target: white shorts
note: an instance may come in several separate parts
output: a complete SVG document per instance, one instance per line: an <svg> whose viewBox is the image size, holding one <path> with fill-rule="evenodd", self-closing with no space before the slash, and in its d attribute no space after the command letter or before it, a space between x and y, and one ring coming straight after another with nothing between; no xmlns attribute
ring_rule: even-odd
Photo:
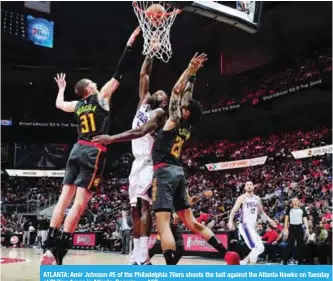
<svg viewBox="0 0 333 281"><path fill-rule="evenodd" d="M134 160L129 178L129 197L131 206L135 206L137 202L137 198L141 198L151 203L152 203L151 196L151 190L153 175L153 163L151 157L139 157Z"/></svg>
<svg viewBox="0 0 333 281"><path fill-rule="evenodd" d="M239 231L241 235L248 247L251 250L255 248L262 249L264 246L262 240L257 231L255 227L255 226L250 225L249 227L242 223L240 223L238 227Z"/></svg>

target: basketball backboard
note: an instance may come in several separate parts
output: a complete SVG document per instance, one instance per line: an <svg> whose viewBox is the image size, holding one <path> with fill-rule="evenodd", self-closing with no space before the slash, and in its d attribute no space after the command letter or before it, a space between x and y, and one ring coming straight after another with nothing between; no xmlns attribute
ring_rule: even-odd
<svg viewBox="0 0 333 281"><path fill-rule="evenodd" d="M184 11L192 12L207 17L211 18L215 20L229 24L250 33L256 33L260 26L260 21L263 2L259 1L228 1L230 2L221 1L168 1L171 5L181 9Z"/></svg>

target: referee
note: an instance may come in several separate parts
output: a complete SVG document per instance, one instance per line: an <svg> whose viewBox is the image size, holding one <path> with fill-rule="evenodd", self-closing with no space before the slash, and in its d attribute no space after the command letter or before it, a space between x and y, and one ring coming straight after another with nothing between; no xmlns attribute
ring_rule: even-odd
<svg viewBox="0 0 333 281"><path fill-rule="evenodd" d="M286 213L284 225L284 229L288 244L285 253L283 264L286 265L288 264L288 259L291 254L295 244L295 241L297 241L297 256L299 265L303 263L305 247L304 242L304 235L309 236L309 231L306 211L305 211L304 207L300 207L300 202L298 198L294 197L291 202L291 206L288 209ZM303 228L303 222L305 226L305 234Z"/></svg>

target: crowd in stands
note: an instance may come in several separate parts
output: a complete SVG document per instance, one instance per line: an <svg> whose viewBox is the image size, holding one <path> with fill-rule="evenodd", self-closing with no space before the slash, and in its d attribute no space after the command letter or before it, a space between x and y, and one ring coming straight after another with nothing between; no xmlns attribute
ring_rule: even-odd
<svg viewBox="0 0 333 281"><path fill-rule="evenodd" d="M261 197L266 213L274 219L279 226L275 229L271 229L263 219L258 222L258 230L266 242L266 251L261 257L274 262L280 255L285 246L285 241L283 232L284 216L292 197L297 196L305 207L308 217L310 228L310 237L305 237L307 245L307 259L309 263L314 263L313 257L318 257L320 263L328 263L327 257L332 255L331 251L332 217L332 154L323 155L296 160L290 155L291 151L315 147L332 143L331 136L331 129L324 128L306 132L299 131L282 134L273 134L267 137L258 137L238 142L220 141L209 144L200 143L185 149L183 158L187 176L187 183L191 196L208 189L213 190L213 196L202 200L194 206L194 212L199 222L205 224L214 231L225 231L229 213L236 199L243 191L244 183L250 179L255 183L256 187L255 193ZM101 249L119 250L121 246L119 229L116 225L123 208L129 209L128 198L128 182L126 178L120 179L113 173L109 173L107 178L101 186L100 190L95 194L79 224L77 231L102 231L104 236L102 240ZM1 198L3 213L7 215L5 224L1 223L1 227L7 231L15 231L21 227L14 214L5 209L8 204L21 204L25 203L36 204L58 195L60 191L61 179L3 178ZM202 164L199 160L206 159L224 161L255 157L264 155L270 156L265 165L239 169L220 171L210 171L202 168ZM245 244L236 233L231 241L231 247L235 247L244 256L247 250ZM128 154L120 165L128 167L124 170L128 171L132 163Z"/></svg>
<svg viewBox="0 0 333 281"><path fill-rule="evenodd" d="M1 178L1 200L2 210L7 213L24 212L34 212L42 208L45 208L56 201L61 188L62 178L31 178L9 177L4 174Z"/></svg>
<svg viewBox="0 0 333 281"><path fill-rule="evenodd" d="M190 166L196 165L198 163L201 165L214 162L229 161L253 158L267 155L269 157L291 157L291 152L308 148L321 146L332 143L332 130L327 128L322 128L316 130L304 132L305 131L297 131L278 134L272 134L267 137L256 137L236 142L225 140L218 141L211 143L206 143L202 142L197 144L193 144L182 153L182 160Z"/></svg>
<svg viewBox="0 0 333 281"><path fill-rule="evenodd" d="M221 97L220 101L212 106L205 103L205 108L216 108L238 104L250 104L255 105L259 103L261 98L265 96L270 96L278 92L280 92L321 78L323 74L332 71L332 59L331 55L332 53L331 46L327 47L324 47L320 50L305 52L286 67L279 67L277 64L263 68L260 74L252 78L250 74L243 82L244 88L241 89L240 99L232 99L226 100ZM295 88L295 92L299 90Z"/></svg>

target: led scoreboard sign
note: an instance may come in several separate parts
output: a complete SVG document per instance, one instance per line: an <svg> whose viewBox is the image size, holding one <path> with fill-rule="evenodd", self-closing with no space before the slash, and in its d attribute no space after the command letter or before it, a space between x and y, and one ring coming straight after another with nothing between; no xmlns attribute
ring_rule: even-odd
<svg viewBox="0 0 333 281"><path fill-rule="evenodd" d="M29 41L35 45L41 46L49 48L53 48L54 26L54 22L41 18L37 18L30 15L26 15L8 11L2 10L2 34L5 35L18 38L27 41Z"/></svg>

